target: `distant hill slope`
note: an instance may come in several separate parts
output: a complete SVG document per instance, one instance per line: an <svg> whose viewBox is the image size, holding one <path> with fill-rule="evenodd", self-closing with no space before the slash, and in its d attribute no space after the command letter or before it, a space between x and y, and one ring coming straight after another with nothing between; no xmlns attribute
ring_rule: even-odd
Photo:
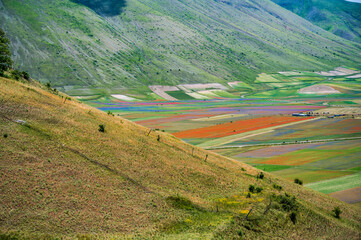
<svg viewBox="0 0 361 240"><path fill-rule="evenodd" d="M305 0L301 1L297 0L271 0L274 2L306 19L318 26L343 38L361 43L361 3L350 2L343 0Z"/></svg>
<svg viewBox="0 0 361 240"><path fill-rule="evenodd" d="M257 73L296 69L301 70L329 70L341 65L354 66L360 64L361 44L345 40L319 28L300 17L267 0L246 1L242 0L164 0L160 1L146 0L129 0L109 11L114 1L108 0L99 6L95 5L101 1L91 2L84 0L51 0L47 1L27 0L0 0L0 25L7 33L12 43L12 50L16 67L28 71L33 77L45 82L51 81L53 85L64 91L75 89L89 89L100 88L114 91L118 88L138 88L146 85L235 81L240 80L250 82L254 80Z"/></svg>
<svg viewBox="0 0 361 240"><path fill-rule="evenodd" d="M265 173L264 179L255 178L259 171L244 164L189 145L168 134L152 131L121 118L110 115L68 98L64 95L42 86L0 78L0 239L50 239L66 237L84 239L125 237L167 239L235 239L243 236L249 239L274 238L288 236L293 239L345 239L358 239L361 219L358 209L322 194L285 181ZM332 209L338 205L341 209L341 220L332 216ZM250 183L255 186L255 190L247 197ZM105 126L105 132L98 131L100 123ZM295 225L291 220L292 211L296 217ZM251 214L245 219L251 209Z"/></svg>

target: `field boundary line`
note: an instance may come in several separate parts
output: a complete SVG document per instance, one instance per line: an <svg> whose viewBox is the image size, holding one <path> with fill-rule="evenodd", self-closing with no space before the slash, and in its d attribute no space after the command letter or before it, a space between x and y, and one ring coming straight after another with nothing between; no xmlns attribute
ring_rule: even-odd
<svg viewBox="0 0 361 240"><path fill-rule="evenodd" d="M327 139L311 140L305 141L301 141L293 142L295 141L290 142L276 143L266 143L256 144L242 145L228 146L212 147L204 148L205 150L224 149L241 148L245 147L258 146L269 146L288 145L303 144L307 144L323 142L343 141L348 140L352 140L361 139L361 137L351 137L349 138L343 138Z"/></svg>

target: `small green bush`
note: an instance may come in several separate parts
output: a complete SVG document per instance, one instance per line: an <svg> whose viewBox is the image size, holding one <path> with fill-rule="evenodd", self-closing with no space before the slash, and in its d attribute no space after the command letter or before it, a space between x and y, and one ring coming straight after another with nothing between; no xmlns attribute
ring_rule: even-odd
<svg viewBox="0 0 361 240"><path fill-rule="evenodd" d="M3 136L5 138L9 137L7 136L9 135L5 133Z"/></svg>
<svg viewBox="0 0 361 240"><path fill-rule="evenodd" d="M289 194L285 193L285 195L280 195L276 197L276 201L281 204L283 210L287 211L287 212L291 211L298 212L298 206L295 196L291 197Z"/></svg>
<svg viewBox="0 0 361 240"><path fill-rule="evenodd" d="M251 198L251 194L248 192L246 196L246 198Z"/></svg>
<svg viewBox="0 0 361 240"><path fill-rule="evenodd" d="M264 179L264 173L262 171L259 176L260 179Z"/></svg>
<svg viewBox="0 0 361 240"><path fill-rule="evenodd" d="M282 190L282 186L278 185L274 183L273 186L273 188L278 190Z"/></svg>
<svg viewBox="0 0 361 240"><path fill-rule="evenodd" d="M29 74L26 72L24 71L21 73L23 78L27 80L31 79L30 78Z"/></svg>
<svg viewBox="0 0 361 240"><path fill-rule="evenodd" d="M294 180L294 183L301 185L303 185L303 181L297 178Z"/></svg>
<svg viewBox="0 0 361 240"><path fill-rule="evenodd" d="M99 130L98 128L99 132L103 132L104 134L105 130L105 126L102 124L99 125Z"/></svg>
<svg viewBox="0 0 361 240"><path fill-rule="evenodd" d="M253 193L255 189L254 185L249 185L249 190L252 194Z"/></svg>
<svg viewBox="0 0 361 240"><path fill-rule="evenodd" d="M334 214L335 218L336 218L340 219L340 215L342 212L339 207L335 207L332 211Z"/></svg>
<svg viewBox="0 0 361 240"><path fill-rule="evenodd" d="M244 234L242 230L240 228L237 233L238 233L238 236L242 237Z"/></svg>
<svg viewBox="0 0 361 240"><path fill-rule="evenodd" d="M297 219L297 213L296 212L292 212L290 215L290 218L294 225L295 223L296 225Z"/></svg>
<svg viewBox="0 0 361 240"><path fill-rule="evenodd" d="M17 70L13 70L12 72L11 70L11 75L15 80L19 80L21 78L22 74L21 72Z"/></svg>
<svg viewBox="0 0 361 240"><path fill-rule="evenodd" d="M261 187L256 187L255 189L257 193L259 193L264 189Z"/></svg>

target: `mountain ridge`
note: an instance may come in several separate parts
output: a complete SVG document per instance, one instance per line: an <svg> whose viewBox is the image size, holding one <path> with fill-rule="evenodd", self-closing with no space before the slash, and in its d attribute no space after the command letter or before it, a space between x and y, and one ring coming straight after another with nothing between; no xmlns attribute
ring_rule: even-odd
<svg viewBox="0 0 361 240"><path fill-rule="evenodd" d="M274 2L306 19L318 26L343 38L361 43L361 27L360 29L361 21L361 7L360 2L356 3L352 1L334 0L329 1L319 0L307 0L300 2L301 1L285 0L271 0Z"/></svg>
<svg viewBox="0 0 361 240"><path fill-rule="evenodd" d="M2 0L1 20L2 24L12 42L15 66L24 69L43 82L51 81L52 85L64 91L71 89L87 89L92 92L97 88L109 89L128 88L146 89L148 85L175 85L181 83L227 82L240 80L251 84L259 72L274 72L286 70L328 70L341 65L355 66L359 64L358 59L361 48L360 44L346 41L323 30L269 1L213 1L209 5L209 0L197 1L164 1L156 2L145 0L136 0L128 1L121 14L115 17L102 17L84 6L76 4L68 0L52 0L50 4L40 1L25 3L21 0Z"/></svg>

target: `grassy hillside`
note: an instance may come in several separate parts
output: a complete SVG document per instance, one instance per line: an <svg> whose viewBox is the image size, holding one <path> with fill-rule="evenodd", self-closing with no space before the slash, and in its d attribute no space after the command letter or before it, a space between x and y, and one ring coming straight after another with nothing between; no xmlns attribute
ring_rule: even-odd
<svg viewBox="0 0 361 240"><path fill-rule="evenodd" d="M361 4L342 0L306 0L302 1L294 0L271 0L274 2L306 19L318 26L334 34L346 39L358 42L361 42Z"/></svg>
<svg viewBox="0 0 361 240"><path fill-rule="evenodd" d="M116 92L125 87L143 91L147 85L165 84L237 81L252 82L258 73L291 70L330 70L337 66L344 65L352 67L360 64L359 53L361 49L360 44L347 41L319 28L268 0L245 1L191 0L176 1L172 0L155 1L151 0L129 0L116 6L112 0L94 2L75 0L0 0L0 25L7 33L12 43L15 67L29 72L33 77L45 82L51 81L53 86L73 95L95 93L102 91ZM114 5L114 11L108 11Z"/></svg>
<svg viewBox="0 0 361 240"><path fill-rule="evenodd" d="M110 115L68 98L63 94L37 84L23 83L1 77L0 88L0 230L2 239L17 239L36 238L51 239L62 237L85 239L98 238L119 238L194 239L233 239L242 238L253 239L272 238L288 236L293 239L345 239L358 239L360 232L360 210L322 194L280 179L266 173L263 179L256 177L259 171L247 165L189 145L168 134L152 131L121 118ZM342 209L341 219L334 218L332 211L337 205ZM105 132L98 131L100 123L105 126ZM256 187L253 193L249 193L250 184ZM291 220L291 214L296 216L295 225Z"/></svg>

